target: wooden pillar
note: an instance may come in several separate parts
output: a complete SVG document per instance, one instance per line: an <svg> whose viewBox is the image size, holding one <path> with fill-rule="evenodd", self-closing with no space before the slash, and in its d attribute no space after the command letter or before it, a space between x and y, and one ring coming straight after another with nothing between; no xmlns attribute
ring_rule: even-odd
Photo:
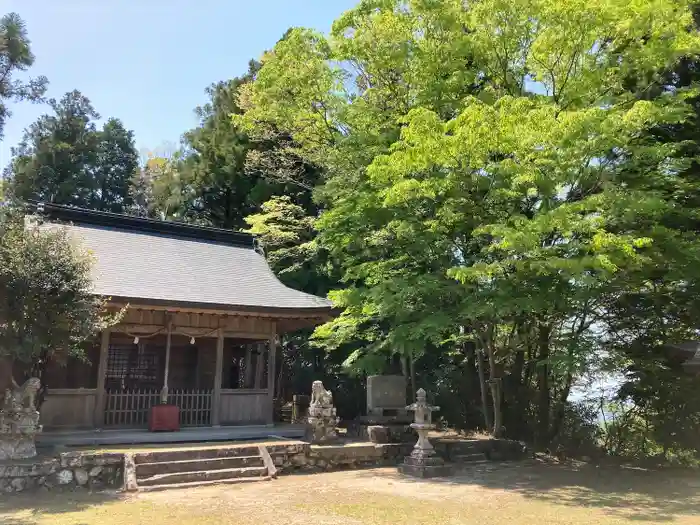
<svg viewBox="0 0 700 525"><path fill-rule="evenodd" d="M269 339L268 348L268 380L267 384L268 394L268 424L272 425L274 422L274 405L275 387L276 361L277 339L276 326L273 322L273 328L272 333Z"/></svg>
<svg viewBox="0 0 700 525"><path fill-rule="evenodd" d="M265 343L256 343L256 368L254 388L257 389L262 389L262 380L264 371Z"/></svg>
<svg viewBox="0 0 700 525"><path fill-rule="evenodd" d="M220 328L217 335L216 359L213 398L212 403L211 421L213 426L220 426L221 398L222 373L223 363L224 337L224 331Z"/></svg>
<svg viewBox="0 0 700 525"><path fill-rule="evenodd" d="M104 427L104 423L106 394L105 385L109 350L110 330L111 329L107 328L102 331L99 362L97 375L96 400L94 415L94 427L99 428Z"/></svg>
<svg viewBox="0 0 700 525"><path fill-rule="evenodd" d="M253 371L252 360L252 349L250 344L246 344L245 362L245 366L244 383L243 388L252 388L252 375Z"/></svg>
<svg viewBox="0 0 700 525"><path fill-rule="evenodd" d="M161 404L166 404L167 403L169 388L168 384L169 378L170 357L171 351L172 322L168 321L167 329L166 346L165 368L164 371L164 382L163 387L161 391Z"/></svg>

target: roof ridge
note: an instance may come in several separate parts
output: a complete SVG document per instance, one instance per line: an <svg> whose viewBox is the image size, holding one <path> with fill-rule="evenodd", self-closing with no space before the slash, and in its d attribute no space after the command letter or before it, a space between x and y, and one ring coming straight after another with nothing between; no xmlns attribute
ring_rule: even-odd
<svg viewBox="0 0 700 525"><path fill-rule="evenodd" d="M255 249L255 236L251 234L242 232L208 226L195 225L174 221L167 221L102 211L92 210L78 207L33 201L27 201L27 208L52 220L69 222L76 224L112 227L119 229L149 233L155 233L202 240L215 241L237 246Z"/></svg>

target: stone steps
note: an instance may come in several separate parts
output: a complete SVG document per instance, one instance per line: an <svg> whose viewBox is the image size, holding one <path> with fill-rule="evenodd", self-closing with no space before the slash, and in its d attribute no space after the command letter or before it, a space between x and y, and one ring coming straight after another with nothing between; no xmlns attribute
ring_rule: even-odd
<svg viewBox="0 0 700 525"><path fill-rule="evenodd" d="M139 490L161 490L169 488L184 488L217 484L268 480L275 474L274 467L264 447L254 446L240 446L234 447L176 449L137 453L133 457L133 476L135 488Z"/></svg>
<svg viewBox="0 0 700 525"><path fill-rule="evenodd" d="M269 476L259 478L255 477L247 478L234 478L218 480L201 481L155 485L144 486L139 489L140 492L146 492L190 488L202 487L225 484L233 484L254 482L261 481L268 481L273 479Z"/></svg>
<svg viewBox="0 0 700 525"><path fill-rule="evenodd" d="M178 473L198 471L210 471L250 467L264 467L263 459L258 455L254 456L240 456L224 457L209 459L193 459L163 462L141 463L136 463L136 473L137 479L162 474Z"/></svg>
<svg viewBox="0 0 700 525"><path fill-rule="evenodd" d="M455 455L463 455L481 453L485 452L484 445L477 443L464 442L462 443L450 443L448 447L450 454Z"/></svg>
<svg viewBox="0 0 700 525"><path fill-rule="evenodd" d="M479 463L484 463L489 461L484 453L469 453L467 454L460 454L455 456L454 461L458 463L472 463L470 464Z"/></svg>
<svg viewBox="0 0 700 525"><path fill-rule="evenodd" d="M143 478L137 478L137 483L139 487L144 487L156 485L167 485L198 482L212 482L226 480L245 478L254 478L263 479L267 474L267 467L243 467L241 468L235 468L214 470L194 471L170 473L158 474Z"/></svg>
<svg viewBox="0 0 700 525"><path fill-rule="evenodd" d="M258 446L239 446L235 447L192 448L168 450L164 450L149 452L142 452L135 454L134 458L135 464L146 463L166 463L178 461L215 459L221 458L242 457L259 456L259 451Z"/></svg>

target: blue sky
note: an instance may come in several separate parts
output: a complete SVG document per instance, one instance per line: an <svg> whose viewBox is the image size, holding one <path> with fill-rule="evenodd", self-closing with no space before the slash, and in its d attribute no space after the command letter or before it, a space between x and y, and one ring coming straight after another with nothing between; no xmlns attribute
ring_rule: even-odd
<svg viewBox="0 0 700 525"><path fill-rule="evenodd" d="M197 124L193 109L206 101L204 90L210 83L244 74L249 58L256 58L273 45L290 26L305 26L328 32L333 20L344 11L356 4L356 0L61 0L2 0L2 13L17 12L26 22L36 60L30 75L47 75L50 82L48 96L58 98L68 91L78 89L89 98L102 117L118 117L134 133L138 149L155 149L168 142L177 143L181 134ZM18 143L25 128L47 110L46 106L23 103L11 106L13 114L5 128L5 136L0 145L0 169L10 161L10 148Z"/></svg>

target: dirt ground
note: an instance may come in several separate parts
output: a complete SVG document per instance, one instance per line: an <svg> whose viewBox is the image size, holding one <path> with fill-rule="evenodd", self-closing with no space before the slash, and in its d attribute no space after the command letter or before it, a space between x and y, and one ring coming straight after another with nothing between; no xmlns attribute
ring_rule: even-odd
<svg viewBox="0 0 700 525"><path fill-rule="evenodd" d="M415 481L398 476L393 468L306 475L283 476L273 481L129 495L79 492L0 496L0 524L5 525L212 525L216 524L265 525L423 524L428 525L477 524L539 525L558 524L577 525L667 523L700 525L700 472L656 472L638 469L571 464L560 465L529 461L525 463L486 464L463 469L453 479L441 481Z"/></svg>

